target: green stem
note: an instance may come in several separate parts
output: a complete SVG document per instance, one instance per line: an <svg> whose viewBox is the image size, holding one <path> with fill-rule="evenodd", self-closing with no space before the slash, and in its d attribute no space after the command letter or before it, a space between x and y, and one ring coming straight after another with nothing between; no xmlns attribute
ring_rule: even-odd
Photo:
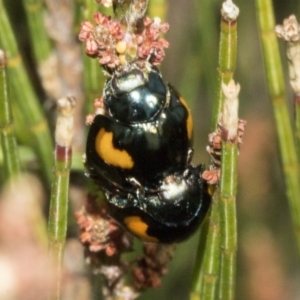
<svg viewBox="0 0 300 300"><path fill-rule="evenodd" d="M236 209L235 202L237 182L237 159L238 151L237 142L228 141L222 134L222 148L221 169L219 210L220 216L220 261L219 280L218 299L227 300L233 300L235 295L236 267L237 230L236 223ZM222 84L228 84L233 78L233 74L235 70L236 63L237 43L237 24L236 20L238 12L233 20L226 20L226 15L222 14L219 62L219 70L217 93L214 105L212 124L212 128L216 129L221 112L223 112L223 119L225 115L225 110L223 111L224 102L225 98L223 93ZM222 126L226 126L223 122ZM237 132L238 128L234 128ZM232 112L237 115L237 112Z"/></svg>
<svg viewBox="0 0 300 300"><path fill-rule="evenodd" d="M299 162L300 158L300 95L294 95L294 99L295 119L296 130L295 135L297 147L298 159Z"/></svg>
<svg viewBox="0 0 300 300"><path fill-rule="evenodd" d="M48 59L51 54L52 50L51 43L49 37L45 28L44 13L43 0L23 0L30 32L30 36L35 56L36 59L39 65L44 61Z"/></svg>
<svg viewBox="0 0 300 300"><path fill-rule="evenodd" d="M269 94L272 104L276 123L276 127L279 143L287 194L295 233L298 247L299 254L300 256L300 203L299 199L300 191L300 178L299 165L293 133L289 114L287 104L284 82L282 66L280 58L278 43L274 30L275 24L273 9L271 0L256 0L257 12L257 19L260 30L265 67L266 71Z"/></svg>
<svg viewBox="0 0 300 300"><path fill-rule="evenodd" d="M214 193L213 198L212 209L210 219L208 236L207 237L207 247L205 252L203 270L203 286L201 290L201 300L211 300L215 299L216 295L217 287L219 276L220 254L220 221L219 204L220 198L219 192L217 189Z"/></svg>
<svg viewBox="0 0 300 300"><path fill-rule="evenodd" d="M237 40L237 22L235 21L230 22L226 21L222 18L220 28L221 31L219 49L219 59L218 74L216 94L214 103L213 108L212 122L211 126L212 130L216 129L219 117L223 107L224 97L222 90L222 82L227 84L233 77L233 74L235 70L236 64Z"/></svg>
<svg viewBox="0 0 300 300"><path fill-rule="evenodd" d="M199 243L200 248L197 253L197 258L196 263L201 262L200 266L195 265L192 286L191 292L192 292L190 299L193 300L214 300L216 295L217 286L219 269L220 249L220 235L219 212L219 192L217 189L214 193L210 216L206 230L200 229L205 233L205 237L200 236ZM206 244L204 253L202 253L204 248L201 242L206 239Z"/></svg>
<svg viewBox="0 0 300 300"><path fill-rule="evenodd" d="M54 265L56 284L54 292L50 296L50 300L57 300L61 299L62 279L63 256L67 229L68 211L69 183L69 179L72 157L72 140L74 128L74 113L75 101L72 97L59 99L57 103L58 107L58 114L56 126L55 139L56 143L55 150L54 180L52 185L48 228L49 250L49 254Z"/></svg>
<svg viewBox="0 0 300 300"><path fill-rule="evenodd" d="M202 268L204 257L204 252L206 248L207 238L208 229L209 225L209 219L210 218L206 217L201 226L200 231L196 256L195 260L195 264L193 270L192 282L190 292L190 300L196 300L200 299L201 290L201 286L203 277Z"/></svg>
<svg viewBox="0 0 300 300"><path fill-rule="evenodd" d="M49 254L54 264L56 279L56 286L54 294L49 298L52 300L56 300L61 299L61 290L62 284L61 280L63 261L63 256L67 226L68 204L69 182L69 175L71 164L71 149L69 148L56 145L55 154L55 159L54 180L52 186L48 228L49 248Z"/></svg>
<svg viewBox="0 0 300 300"><path fill-rule="evenodd" d="M2 151L4 158L4 167L7 178L6 179L10 178L15 175L19 174L20 170L20 163L17 144L13 126L13 121L11 103L11 98L8 85L8 77L6 65L6 60L4 51L0 49L0 123L1 139Z"/></svg>
<svg viewBox="0 0 300 300"><path fill-rule="evenodd" d="M232 143L229 141L223 140L222 145L222 159L220 187L220 227L221 237L220 241L221 251L220 269L219 300L233 300L235 293L236 261L237 239L236 212L237 173L237 164L238 148L236 143Z"/></svg>
<svg viewBox="0 0 300 300"><path fill-rule="evenodd" d="M47 122L43 115L42 110L36 95L30 82L17 47L17 44L2 1L0 1L0 46L7 52L9 74L12 81L13 91L16 96L17 104L22 112L22 114L30 132L31 132L33 139L31 146L33 146L38 155L40 161L45 175L48 181L51 182L52 174L52 154L53 148L50 134Z"/></svg>
<svg viewBox="0 0 300 300"><path fill-rule="evenodd" d="M105 80L103 72L101 67L98 61L89 57L84 53L84 79L85 101L85 113L88 114L93 113L94 109L94 100L97 98L102 96L102 89ZM102 7L93 0L81 0L79 4L77 4L81 6L80 12L81 10L81 21L87 20L91 20L94 13Z"/></svg>
<svg viewBox="0 0 300 300"><path fill-rule="evenodd" d="M163 22L166 18L166 16L168 9L168 1L166 0L150 0L148 6L148 15L153 18L154 17L159 17Z"/></svg>
<svg viewBox="0 0 300 300"><path fill-rule="evenodd" d="M236 264L235 260L236 246L236 225L235 202L235 196L236 190L231 188L236 186L237 182L236 173L236 150L237 146L223 140L221 178L220 189L216 187L213 197L213 201L207 240L203 264L199 278L202 278L202 283L198 283L199 290L198 294L201 299L215 299L219 293L219 299L232 299L234 294L235 282L235 270ZM222 88L222 83L227 84L233 78L236 62L237 40L237 24L236 19L228 21L222 14L221 24L220 28L221 30L219 50L219 60L217 86L214 104L211 129L216 130L223 107L225 99ZM233 149L229 151L228 147L232 145ZM233 242L228 245L228 241Z"/></svg>

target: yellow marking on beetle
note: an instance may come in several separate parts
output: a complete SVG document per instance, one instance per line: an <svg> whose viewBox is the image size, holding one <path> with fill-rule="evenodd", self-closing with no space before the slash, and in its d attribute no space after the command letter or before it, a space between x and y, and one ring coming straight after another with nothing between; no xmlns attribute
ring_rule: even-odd
<svg viewBox="0 0 300 300"><path fill-rule="evenodd" d="M150 236L147 233L148 225L144 222L142 221L140 217L136 216L129 216L131 217L126 217L124 220L124 222L128 229L134 234L142 239L143 241L148 242L158 243L159 241L156 237Z"/></svg>
<svg viewBox="0 0 300 300"><path fill-rule="evenodd" d="M193 135L193 120L191 112L186 102L183 97L179 97L179 100L184 106L187 110L188 114L186 126L187 126L187 131L189 140L191 140Z"/></svg>
<svg viewBox="0 0 300 300"><path fill-rule="evenodd" d="M111 132L106 132L104 128L102 128L98 133L96 137L95 146L97 152L100 157L108 164L119 167L125 169L130 169L133 167L134 163L131 156L124 150L120 150L115 148L112 141L113 141L113 133Z"/></svg>

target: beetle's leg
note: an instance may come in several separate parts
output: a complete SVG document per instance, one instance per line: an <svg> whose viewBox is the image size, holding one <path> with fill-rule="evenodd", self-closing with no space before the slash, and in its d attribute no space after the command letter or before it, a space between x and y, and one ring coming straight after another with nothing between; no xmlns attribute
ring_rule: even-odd
<svg viewBox="0 0 300 300"><path fill-rule="evenodd" d="M143 201L142 201L145 197L145 190L143 186L141 184L137 179L133 177L130 177L126 179L135 187L136 191L135 191L137 198L139 202L140 207L143 208Z"/></svg>

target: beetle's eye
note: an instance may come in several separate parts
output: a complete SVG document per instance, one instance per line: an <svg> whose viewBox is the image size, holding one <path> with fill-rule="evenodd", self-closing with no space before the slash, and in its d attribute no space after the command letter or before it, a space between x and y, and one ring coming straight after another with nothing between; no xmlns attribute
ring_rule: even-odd
<svg viewBox="0 0 300 300"><path fill-rule="evenodd" d="M111 79L113 80L106 85L110 87L106 89L105 101L105 105L111 117L123 123L131 123L151 121L164 107L167 99L167 88L158 72L153 71L149 73L148 78L143 77L139 72L131 72L120 77Z"/></svg>

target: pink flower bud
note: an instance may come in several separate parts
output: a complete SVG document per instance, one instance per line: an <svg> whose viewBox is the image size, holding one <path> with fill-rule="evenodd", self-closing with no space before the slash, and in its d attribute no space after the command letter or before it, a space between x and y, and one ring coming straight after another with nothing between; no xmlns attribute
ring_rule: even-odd
<svg viewBox="0 0 300 300"><path fill-rule="evenodd" d="M93 25L93 24L88 21L85 21L81 23L81 26L79 36L78 36L80 41L85 41L87 38L90 32L92 32L94 26Z"/></svg>
<svg viewBox="0 0 300 300"><path fill-rule="evenodd" d="M92 39L91 37L87 39L85 45L85 50L88 55L93 56L97 54L98 50L98 46L96 42L93 38Z"/></svg>

